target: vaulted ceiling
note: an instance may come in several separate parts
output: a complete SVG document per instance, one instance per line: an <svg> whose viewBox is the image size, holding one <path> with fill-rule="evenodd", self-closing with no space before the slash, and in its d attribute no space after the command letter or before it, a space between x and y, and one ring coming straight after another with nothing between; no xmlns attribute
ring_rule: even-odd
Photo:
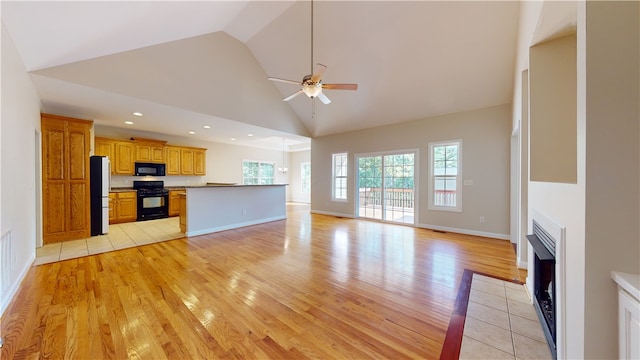
<svg viewBox="0 0 640 360"><path fill-rule="evenodd" d="M317 1L313 1L313 60L311 56L311 3L307 1L150 1L112 2L2 1L2 22L13 40L42 100L43 111L95 120L96 124L193 137L199 139L281 149L283 137L292 150L307 146L309 138L509 103L512 97L519 4L511 1ZM301 95L287 102L281 99L300 89L296 85L267 81L268 76L301 81L317 61L328 67L322 81L326 83L359 83L358 91L324 90L332 102L326 105ZM143 117L132 116L134 110L144 113ZM125 120L134 121L134 125L124 125Z"/></svg>

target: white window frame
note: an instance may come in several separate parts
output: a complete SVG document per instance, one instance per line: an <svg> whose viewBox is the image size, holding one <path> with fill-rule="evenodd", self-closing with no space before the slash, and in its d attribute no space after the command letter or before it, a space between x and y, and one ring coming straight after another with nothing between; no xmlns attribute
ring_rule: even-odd
<svg viewBox="0 0 640 360"><path fill-rule="evenodd" d="M246 185L245 173L244 169L245 167L245 163L257 163L258 165L258 169L260 169L260 165L263 164L268 164L272 166L273 168L273 174L271 178L269 179L271 180L270 184L274 184L275 180L276 163L272 161L271 161L249 160L246 159L242 160L242 185ZM263 178L259 172L257 179L259 179ZM254 184L249 184L252 185Z"/></svg>
<svg viewBox="0 0 640 360"><path fill-rule="evenodd" d="M454 212L462 212L462 192L463 188L462 171L463 166L462 151L462 140L452 140L448 141L435 142L429 143L430 163L429 169L428 196L428 208L432 210ZM434 189L435 185L434 164L434 148L442 146L452 146L455 145L458 147L458 151L456 183L456 206L449 206L435 205Z"/></svg>
<svg viewBox="0 0 640 360"><path fill-rule="evenodd" d="M310 193L311 187L311 163L307 161L308 162L302 162L301 165L300 169L301 177L300 175L301 181L301 192L304 193ZM306 179L305 177L305 167L309 166L309 175Z"/></svg>
<svg viewBox="0 0 640 360"><path fill-rule="evenodd" d="M349 162L349 157L347 152L341 152L332 154L332 201L344 202L348 202L348 184ZM344 157L345 162L340 166L344 168L344 174L337 174L336 169L338 166L335 160L339 157ZM340 181L344 184L344 191L338 191L338 180L344 180ZM338 197L344 192L344 196Z"/></svg>

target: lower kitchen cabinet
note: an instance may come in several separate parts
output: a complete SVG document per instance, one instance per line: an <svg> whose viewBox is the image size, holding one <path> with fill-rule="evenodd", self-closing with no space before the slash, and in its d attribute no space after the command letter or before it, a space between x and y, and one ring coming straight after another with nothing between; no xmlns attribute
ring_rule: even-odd
<svg viewBox="0 0 640 360"><path fill-rule="evenodd" d="M109 223L119 223L136 221L137 217L137 193L134 191L126 191L124 192L111 192L109 195Z"/></svg>
<svg viewBox="0 0 640 360"><path fill-rule="evenodd" d="M187 222L186 215L186 192L180 192L179 195L179 199L180 215L179 219L180 229L181 232L186 233Z"/></svg>
<svg viewBox="0 0 640 360"><path fill-rule="evenodd" d="M168 212L170 217L177 216L180 214L180 193L184 193L184 190L170 190L169 195L169 208Z"/></svg>

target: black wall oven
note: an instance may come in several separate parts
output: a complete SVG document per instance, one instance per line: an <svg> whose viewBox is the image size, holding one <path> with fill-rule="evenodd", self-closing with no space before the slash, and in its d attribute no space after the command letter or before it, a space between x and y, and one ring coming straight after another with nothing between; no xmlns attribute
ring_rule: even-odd
<svg viewBox="0 0 640 360"><path fill-rule="evenodd" d="M137 221L165 218L168 218L168 211L169 193L168 189L164 189L164 181L134 181L133 185L137 192Z"/></svg>

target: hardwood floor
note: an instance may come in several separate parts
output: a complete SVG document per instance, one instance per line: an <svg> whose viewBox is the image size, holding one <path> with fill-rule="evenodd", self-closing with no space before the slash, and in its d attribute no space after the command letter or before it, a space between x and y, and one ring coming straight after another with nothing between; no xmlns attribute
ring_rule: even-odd
<svg viewBox="0 0 640 360"><path fill-rule="evenodd" d="M288 219L280 221L186 239L180 239L32 267L19 292L2 319L1 328L4 342L0 359L65 358L90 359L117 358L163 359L262 358L439 358L464 268L499 277L524 281L516 267L513 249L508 241L455 234L446 234L405 226L311 214L307 205L288 205Z"/></svg>

